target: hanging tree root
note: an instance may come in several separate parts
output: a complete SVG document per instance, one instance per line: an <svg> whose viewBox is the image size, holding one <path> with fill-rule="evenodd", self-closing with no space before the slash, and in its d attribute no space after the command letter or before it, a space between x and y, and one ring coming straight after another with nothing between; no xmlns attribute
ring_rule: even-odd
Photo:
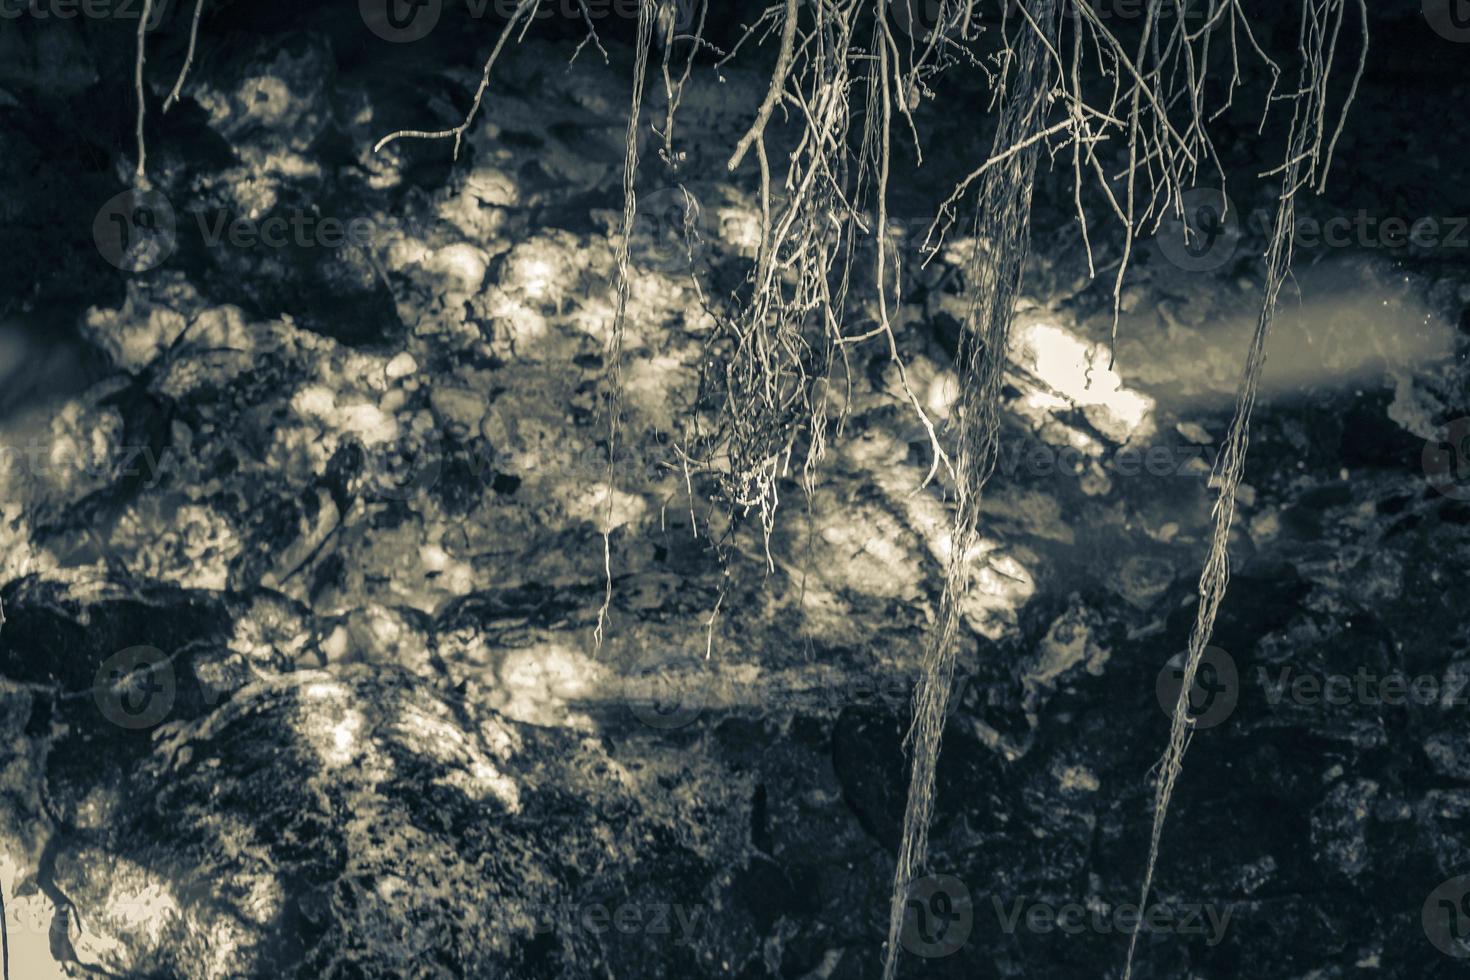
<svg viewBox="0 0 1470 980"><path fill-rule="evenodd" d="M602 533L605 581L604 599L599 609L594 635L594 649L600 651L605 635L606 620L613 594L611 543L616 495L615 488L616 469L615 465L623 391L622 354L627 308L631 286L629 257L636 212L635 184L638 165L638 131L655 13L654 0L640 0L631 106L627 125L623 182L624 202L621 231L616 252L617 278L616 306L608 344L607 456L608 460L606 495Z"/></svg>
<svg viewBox="0 0 1470 980"><path fill-rule="evenodd" d="M1258 44L1240 0L1203 0L1204 22L1192 30L1185 13L1192 0L1151 0L1124 40L1086 3L1020 0L1003 4L1000 25L983 25L974 0L782 0L749 28L779 35L776 63L765 96L726 164L734 172L753 149L759 172L760 236L757 255L731 312L719 314L701 379L701 404L713 403L712 421L693 414L685 445L675 447L692 495L692 473L712 474L733 516L758 513L771 569L770 543L781 484L800 455L802 487L810 497L831 426L827 397L835 366L868 340L885 342L906 399L929 436L933 460L925 484L943 470L954 483L956 502L938 621L927 643L908 740L913 757L904 831L892 896L884 976L893 977L908 883L924 861L942 723L947 707L972 553L978 545L980 498L996 463L1001 385L1013 306L1028 242L1032 186L1039 154L1071 150L1074 202L1091 274L1096 271L1083 187L1098 191L1123 232L1113 285L1113 348L1134 239L1182 210L1183 193L1208 163L1224 182L1207 125L1232 105L1244 54L1253 53L1272 73L1270 100L1289 98L1295 112L1278 213L1270 250L1267 289L1222 463L1212 545L1201 577L1199 610L1157 790L1143 898L1151 887L1163 822L1188 742L1187 696L1228 579L1225 548L1274 301L1290 265L1294 194L1315 179L1320 191L1342 123L1326 138L1326 87L1347 0L1304 0L1301 48L1307 62L1298 92L1275 96L1279 70ZM903 125L922 164L922 142L912 113L936 76L958 64L987 73L999 123L991 151L942 204L921 250L931 258L941 249L959 202L979 184L967 278L973 296L956 366L961 380L953 450L948 451L909 385L889 312L902 304L902 259L890 241L888 202L894 125ZM674 167L674 115L701 41L705 1L682 76L675 84L668 63L676 38L669 0L641 0L624 172L624 212L617 248L617 304L609 340L607 517L603 538L606 587L595 636L601 644L611 593L611 519L622 388L621 357L631 278L630 248L636 213L637 136L650 46L657 28L667 96L661 157ZM455 157L486 96L493 68L513 34L519 42L533 22L540 0L520 0L493 46L464 120L447 130L399 130L380 139L376 151L399 139L453 139ZM847 333L853 262L872 238L876 327ZM144 36L154 0L145 0L135 62L137 184L146 187ZM1205 105L1214 41L1228 44L1229 77L1213 113ZM796 133L783 172L773 172L766 138L776 120ZM196 0L188 53L164 108L177 102L192 63L203 0ZM977 58L973 44L981 27L999 28L1003 44L989 61ZM898 3L909 4L904 43L890 21ZM921 2L934 24L916 36L912 8ZM853 134L853 96L862 97L863 130ZM870 42L859 43L859 26L870 24ZM1366 6L1357 1L1366 36Z"/></svg>
<svg viewBox="0 0 1470 980"><path fill-rule="evenodd" d="M1072 153L1075 204L1091 273L1095 271L1086 213L1080 203L1085 171L1089 171L1123 229L1123 251L1114 281L1112 339L1115 346L1122 287L1137 234L1155 229L1169 213L1181 214L1184 189L1195 181L1200 165L1211 162L1223 185L1224 175L1208 136L1207 123L1229 107L1240 78L1240 51L1250 48L1272 72L1272 97L1280 71L1258 45L1237 0L1209 0L1204 26L1190 31L1182 15L1165 31L1163 0L1150 0L1132 54L1086 4L1069 4L1059 20L1049 2L1018 3L1014 8L1022 26L1006 37L996 89L1000 122L993 154L963 181L944 204L925 244L932 256L954 219L953 207L975 181L982 182L974 254L968 274L976 302L961 341L971 349L960 356L961 402L955 474L957 505L939 618L928 644L915 698L910 789L891 903L885 979L893 977L909 882L924 861L939 742L953 673L960 604L968 582L970 554L978 542L979 497L994 465L998 387L1011 311L1025 240L1012 229L1029 225L1029 178L1039 146L1058 151L1047 139L1063 133ZM1231 72L1220 109L1207 114L1204 93L1210 65L1210 42L1217 32L1228 38ZM1109 177L1095 147L1122 136L1127 157L1120 174ZM1065 119L1048 127L1042 120L1052 99L1065 111ZM1326 75L1324 70L1305 80L1324 99ZM1083 71L1083 49L1091 50L1101 71ZM1100 99L1089 91L1099 77L1112 83ZM1233 459L1244 459L1244 422ZM1283 271L1289 264L1289 251L1273 256ZM1062 28L1070 26L1070 57ZM1228 523L1229 504L1216 512ZM1214 603L1224 593L1221 574ZM1279 276L1267 292L1273 302Z"/></svg>
<svg viewBox="0 0 1470 980"><path fill-rule="evenodd" d="M1298 192L1316 182L1319 190L1324 186L1335 133L1329 142L1326 129L1328 82L1348 0L1304 0L1299 48L1303 59L1298 94L1291 96L1293 111L1286 163L1276 171L1283 179L1268 252L1265 292L1238 391L1235 411L1214 477L1220 487L1212 513L1214 524L1208 554L1200 577L1198 605L1182 675L1180 692L1173 711L1168 746L1159 765L1148 857L1138 907L1146 907L1156 868L1163 826L1191 736L1190 693L1229 579L1228 542L1237 492L1243 473L1251 413L1256 399L1278 293L1290 271L1296 222L1295 201ZM1365 0L1358 0L1364 45L1348 100L1349 105L1367 59L1367 20ZM1139 934L1139 923L1134 923L1123 978L1130 979Z"/></svg>
<svg viewBox="0 0 1470 980"><path fill-rule="evenodd" d="M1018 40L1015 59L1000 80L999 123L993 140L1000 161L984 173L975 216L975 243L967 269L971 303L955 366L960 379L955 479L956 501L945 580L938 620L929 638L914 698L914 717L907 739L911 757L911 772L900 847L893 885L883 977L890 980L896 975L901 932L911 880L924 859L934 800L935 768L953 680L962 602L968 587L971 553L977 545L981 496L996 463L999 443L1000 397L1009 343L1009 329L1029 241L1031 198L1050 67L1040 55L1042 34L1028 31ZM1053 0L1040 0L1035 9L1040 25L1049 30L1053 21Z"/></svg>
<svg viewBox="0 0 1470 980"><path fill-rule="evenodd" d="M902 304L902 263L889 235L888 194L894 125L904 126L922 163L922 141L911 113L935 76L956 65L988 69L971 50L980 18L973 0L939 0L925 4L936 16L931 30L917 32L911 15L905 44L890 19L901 0L781 0L747 31L780 38L767 91L726 165L735 169L753 149L759 171L760 239L756 258L732 312L720 315L711 345L718 366L701 384L701 404L716 406L710 425L693 422L678 453L686 472L712 474L732 517L758 514L770 568L769 544L783 482L799 457L802 486L810 493L832 421L826 404L834 366L847 363L850 349L873 339L885 343L906 401L929 437L932 463L924 482L955 468L908 380L889 312ZM1179 17L1168 31L1162 25L1163 0L1151 0L1134 56L1086 4L1070 5L1070 71L1051 5L1006 4L1002 35L1031 39L1027 57L1046 62L1049 101L1066 109L1063 120L1025 136L1026 145L999 146L942 207L925 247L934 255L953 216L952 206L974 181L1052 136L1072 146L1078 214L1092 260L1080 186L1095 181L1124 227L1125 247L1115 286L1115 315L1134 234L1178 204L1199 163L1211 156L1202 112L1210 38L1226 29L1234 52L1239 32L1258 50L1235 0L1211 0L1207 24L1191 33ZM512 35L525 36L539 0L520 0L487 58L469 110L459 125L443 130L399 130L378 141L377 150L401 138L453 138L455 156L485 97L492 70ZM853 259L869 238L874 242L875 327L847 333ZM673 112L700 40L698 31L677 90L667 69L673 22L662 6L655 13L670 99L663 126L665 163L674 165ZM1126 190L1121 201L1096 147L1119 137L1127 140ZM777 117L797 137L783 173L773 171L766 141ZM641 94L649 30L641 5L636 89ZM626 313L628 268L624 243L619 262L619 312L613 334ZM995 63L992 78L1012 75L1018 54L1009 43ZM625 238L634 204L633 168L625 167ZM863 127L854 147L852 98L861 98ZM614 407L620 382L615 370L608 375ZM867 46L857 39L861 25L873 25ZM1084 72L1083 50L1097 63ZM1177 124L1168 110L1184 106Z"/></svg>
<svg viewBox="0 0 1470 980"><path fill-rule="evenodd" d="M1314 185L1320 193L1366 60L1366 0L1301 0L1300 73L1296 91L1275 95L1280 70L1261 49L1239 0L1202 0L1203 24L1188 27L1190 0L1151 0L1124 42L1087 3L1023 0L1003 4L1001 53L987 65L971 47L980 18L972 0L784 0L760 19L780 34L776 62L765 97L726 164L733 173L753 149L759 170L761 232L757 255L732 314L717 317L717 365L701 388L719 408L711 428L693 423L688 447L677 447L686 471L714 473L732 512L759 513L768 562L780 485L801 455L802 486L810 496L830 425L826 396L835 366L854 346L881 339L898 372L904 396L929 435L933 457L926 484L943 468L953 482L956 500L938 619L928 640L914 697L909 792L891 902L883 977L893 980L908 887L925 859L937 761L984 489L995 467L1000 423L999 401L1013 308L1028 244L1033 180L1040 153L1070 149L1075 204L1091 273L1095 271L1083 186L1099 191L1122 230L1122 251L1113 282L1112 346L1115 350L1122 289L1136 237L1182 211L1182 195L1207 163L1225 180L1208 134L1209 123L1231 107L1244 54L1253 54L1273 73L1268 102L1289 101L1293 112L1284 164L1267 174L1283 181L1266 260L1266 286L1218 471L1212 534L1167 747L1159 766L1140 905L1146 905L1156 870L1163 827L1192 733L1188 697L1229 581L1228 540L1275 303L1291 264L1297 193ZM908 385L889 310L902 304L902 262L888 236L893 127L904 126L922 163L921 140L912 113L934 77L957 64L989 73L998 125L991 152L942 204L923 248L932 259L972 186L979 185L967 279L972 297L956 365L961 381L953 450L948 451ZM666 95L663 159L674 166L674 113L701 40L697 29L683 75L675 85L668 65L675 38L668 0L641 0L623 182L624 211L617 247L617 304L608 342L608 493L603 537L606 589L594 638L601 645L612 591L611 526L622 389L621 360L632 271L629 253L636 214L637 141L649 51L658 24ZM464 120L447 130L398 130L379 140L375 152L400 139L454 139L454 158L485 99L494 66L513 34L519 42L530 28L540 0L520 0L489 54ZM1355 3L1365 43L1336 128L1328 127L1328 86L1348 8ZM134 61L136 187L147 189L145 42L156 0L143 0ZM853 259L871 236L877 325L861 333L847 333ZM890 20L894 3L921 5L934 16L934 27L901 43ZM797 130L784 173L773 173L766 138L777 117ZM1224 39L1231 73L1213 113L1205 105L1214 42ZM165 112L179 100L194 59L203 0L196 0L185 61L164 103ZM8 939L0 894L0 972L8 972ZM1121 146L1124 163L1110 175L1101 148ZM863 129L855 141L853 95L862 96ZM1130 977L1139 935L1135 925L1123 974ZM858 42L860 25L873 25L867 46Z"/></svg>

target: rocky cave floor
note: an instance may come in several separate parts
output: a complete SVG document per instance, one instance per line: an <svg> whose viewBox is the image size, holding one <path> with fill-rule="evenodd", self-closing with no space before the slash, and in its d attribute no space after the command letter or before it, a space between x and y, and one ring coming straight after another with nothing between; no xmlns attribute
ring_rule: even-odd
<svg viewBox="0 0 1470 980"><path fill-rule="evenodd" d="M858 351L835 393L848 417L809 500L790 483L767 552L757 527L740 530L723 569L700 533L720 524L671 464L712 330L673 227L681 198L650 153L626 345L627 451L617 470L611 623L602 650L591 644L603 583L604 426L598 419L621 193L627 59L532 36L509 53L458 162L443 143L370 148L389 129L454 120L474 62L437 67L396 51L386 66L347 60L334 23L206 51L176 117L157 125L150 170L176 221L177 246L156 268L130 275L96 263L91 214L121 186L108 155L133 108L123 86L95 87L123 55L80 30L46 43L0 35L3 203L19 259L8 318L76 315L78 337L43 350L101 352L90 367L35 371L34 389L0 426L0 724L5 741L0 843L13 975L158 977L875 978L905 792L904 705L937 598L947 519L942 479L921 491L928 453L881 345ZM1428 481L1423 456L1467 406L1466 250L1304 249L1279 315L1231 545L1233 576L1214 639L1221 711L1195 736L1167 829L1138 978L1431 978L1464 975L1425 927L1436 887L1470 870L1470 623L1464 618L1470 488ZM1152 767L1166 743L1167 661L1185 647L1213 495L1208 486L1263 282L1258 232L1246 220L1202 271L1183 268L1145 241L1127 283L1114 372L1107 369L1111 276L1090 280L1067 194L1041 197L1017 320L1000 469L985 504L985 554L967 600L957 703L945 734L929 868L969 897L962 943L929 942L921 922L902 977L1114 977L1127 947L1111 911L1135 899L1148 843ZM1402 90L1375 75L1344 140L1335 192L1314 213L1466 214L1466 133L1444 133L1431 104L1406 128ZM684 185L698 200L705 284L728 289L751 258L758 212L750 173L716 175L766 82L750 65L697 75L680 111ZM948 411L952 333L965 305L961 239L910 279L897 334L915 389L939 419ZM252 248L205 240L212 216L304 213L365 221L367 246ZM932 104L920 116L941 135L931 184L895 191L901 217L964 171L974 128ZM1415 679L1411 692L1329 698L1289 684L1359 676ZM152 666L147 690L109 697L98 682L138 663ZM1248 179L1235 202L1246 217L1271 203ZM1068 906L1089 911L1075 934L1045 917ZM1434 98L1464 107L1465 81L1441 79ZM1232 149L1247 174L1275 150ZM1098 235L1095 262L1107 270L1119 243Z"/></svg>

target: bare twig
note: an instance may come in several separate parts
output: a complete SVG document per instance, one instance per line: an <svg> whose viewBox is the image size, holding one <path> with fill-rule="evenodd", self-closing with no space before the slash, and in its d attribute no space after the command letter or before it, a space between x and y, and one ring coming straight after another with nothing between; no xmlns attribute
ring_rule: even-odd
<svg viewBox="0 0 1470 980"><path fill-rule="evenodd" d="M608 374L609 392L607 413L608 437L608 459L605 516L602 532L605 585L604 599L599 609L594 634L594 648L600 651L604 640L606 621L612 598L611 538L616 497L615 482L615 459L617 450L623 385L621 366L627 308L631 289L631 240L636 217L636 176L639 161L637 139L655 10L653 0L640 0L633 84L626 134L623 183L624 203L621 232L616 253L618 277L616 307L609 340Z"/></svg>
<svg viewBox="0 0 1470 980"><path fill-rule="evenodd" d="M378 141L373 149L376 154L390 143L403 138L436 139L454 137L453 158L457 160L462 139L480 108L483 98L488 86L492 70L510 36L519 23L523 32L534 21L534 11L541 0L521 0L502 31L491 53L484 63L481 78L474 95L471 106L464 119L460 124L449 129L435 131L413 130L400 130L389 134Z"/></svg>
<svg viewBox="0 0 1470 980"><path fill-rule="evenodd" d="M191 26L186 58L173 87L163 106L163 112L167 113L173 105L179 100L184 83L194 60L196 49L199 26L204 0L196 0Z"/></svg>
<svg viewBox="0 0 1470 980"><path fill-rule="evenodd" d="M786 0L780 50L769 88L755 119L746 134L741 138L727 164L727 169L733 173L739 166L752 143L761 138L768 121L781 95L790 67L797 27L797 0Z"/></svg>
<svg viewBox="0 0 1470 980"><path fill-rule="evenodd" d="M137 102L135 131L137 152L135 183L141 190L149 187L146 175L146 148L144 136L144 128L146 108L144 77L146 33L151 19L153 0L144 0L144 4L140 17L136 35L136 51L134 73L134 85Z"/></svg>

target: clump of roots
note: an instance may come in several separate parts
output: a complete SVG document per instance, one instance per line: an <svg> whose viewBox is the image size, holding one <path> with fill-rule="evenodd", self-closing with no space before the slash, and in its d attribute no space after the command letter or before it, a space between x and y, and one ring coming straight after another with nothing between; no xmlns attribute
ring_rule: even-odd
<svg viewBox="0 0 1470 980"><path fill-rule="evenodd" d="M846 400L830 398L835 373L858 345L881 345L895 366L903 394L931 441L930 481L943 469L954 491L954 511L940 607L915 691L908 806L893 887L884 976L893 978L908 887L925 860L937 762L984 490L996 464L1002 387L1012 314L1028 245L1034 176L1041 154L1069 156L1076 215L1093 270L1084 188L1098 195L1121 228L1124 248L1113 282L1115 340L1123 284L1136 238L1182 210L1184 192L1208 164L1225 183L1208 132L1241 83L1242 56L1254 56L1272 74L1268 105L1286 99L1294 108L1280 203L1269 253L1267 287L1220 470L1213 533L1178 703L1156 790L1143 898L1152 884L1162 829L1189 737L1188 693L1229 577L1225 550L1275 298L1290 265L1295 193L1315 183L1320 191L1342 123L1329 137L1325 98L1346 10L1356 5L1366 35L1366 0L1302 0L1301 83L1293 92L1275 94L1280 70L1260 48L1241 0L1148 0L1140 16L1112 29L1090 3L1068 0L1003 0L999 20L983 23L978 0L776 0L723 58L733 58L752 36L776 43L770 84L726 163L732 175L753 158L760 211L759 246L742 284L729 299L703 300L715 323L702 366L699 402L675 454L693 498L695 477L728 512L725 534L752 515L759 520L767 565L782 490L794 477L810 495L830 436L841 432ZM611 508L622 396L622 346L633 268L630 258L644 89L656 49L667 109L653 125L664 166L676 168L675 115L697 54L715 50L703 37L707 0L640 0L623 181L625 203L617 246L617 305L610 332L607 381L608 504ZM888 201L896 138L909 140L921 166L924 145L913 114L943 73L957 68L985 73L996 127L989 153L939 206L921 255L901 256L890 232ZM902 299L905 261L936 254L974 189L973 248L966 277L970 306L958 348L959 403L952 432L938 433L910 388L892 321ZM382 138L377 149L399 139L452 139L455 155L487 94L496 60L534 23L541 0L519 0L489 54L465 119L450 130L400 130ZM144 31L140 26L135 71L138 185L147 185L143 124ZM612 592L611 511L603 540L607 587L596 633L599 645ZM865 305L852 299L857 260L871 261L872 297ZM191 48L167 104L177 100L192 60ZM692 13L693 33L680 33L678 12Z"/></svg>

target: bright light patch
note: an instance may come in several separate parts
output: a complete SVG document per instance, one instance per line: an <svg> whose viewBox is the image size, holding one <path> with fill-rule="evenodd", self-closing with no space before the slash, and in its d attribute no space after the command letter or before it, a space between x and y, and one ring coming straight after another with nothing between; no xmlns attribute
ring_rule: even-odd
<svg viewBox="0 0 1470 980"><path fill-rule="evenodd" d="M146 931L151 939L156 942L160 940L163 929L170 919L180 915L180 910L173 896L167 893L157 884L151 884L144 890L125 897L113 904L110 909L122 925L134 931Z"/></svg>
<svg viewBox="0 0 1470 980"><path fill-rule="evenodd" d="M472 245L460 243L436 251L432 265L437 272L456 283L461 289L476 289L482 283L487 266L487 261L483 253Z"/></svg>
<svg viewBox="0 0 1470 980"><path fill-rule="evenodd" d="M1021 328L1016 339L1023 361L1029 358L1031 370L1057 394L1081 407L1098 406L1112 415L1129 434L1142 425L1153 407L1153 400L1138 392L1124 387L1121 377L1108 366L1108 351L1104 344L1089 344L1064 329L1046 323L1034 323ZM1048 393L1037 392L1031 398L1037 407L1059 408L1058 399Z"/></svg>
<svg viewBox="0 0 1470 980"><path fill-rule="evenodd" d="M361 716L354 712L350 712L331 731L331 748L325 753L326 761L331 764L338 765L344 764L351 759L355 743L362 724Z"/></svg>
<svg viewBox="0 0 1470 980"><path fill-rule="evenodd" d="M552 270L549 264L542 260L532 260L523 264L520 270L520 277L523 289L529 297L537 299L543 298L549 293Z"/></svg>
<svg viewBox="0 0 1470 980"><path fill-rule="evenodd" d="M53 910L48 899L39 890L27 896L16 896L13 890L21 868L7 854L0 858L0 888L3 888L7 919L7 934L10 972L13 977L23 977L27 980L67 980L67 975L51 955L48 937Z"/></svg>

